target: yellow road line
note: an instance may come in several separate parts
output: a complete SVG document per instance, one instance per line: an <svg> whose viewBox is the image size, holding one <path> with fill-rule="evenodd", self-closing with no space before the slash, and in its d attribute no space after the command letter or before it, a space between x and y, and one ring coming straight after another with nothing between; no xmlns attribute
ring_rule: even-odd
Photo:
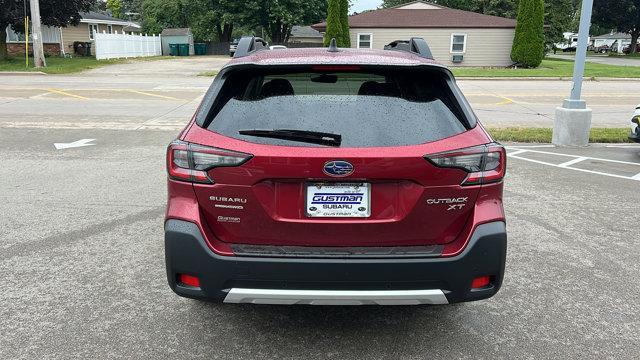
<svg viewBox="0 0 640 360"><path fill-rule="evenodd" d="M185 101L185 100L173 97L155 94L141 91L130 89L129 89L125 91L127 91L133 93L149 96L167 99L172 100L181 101Z"/></svg>
<svg viewBox="0 0 640 360"><path fill-rule="evenodd" d="M84 100L89 100L89 98L74 94L66 92L61 90L55 89L47 89L45 90L51 93L54 93L71 97Z"/></svg>
<svg viewBox="0 0 640 360"><path fill-rule="evenodd" d="M494 104L496 105L506 105L510 104L515 103L515 101L509 98L503 96L495 95L493 95L499 98L504 99L505 100L499 103Z"/></svg>

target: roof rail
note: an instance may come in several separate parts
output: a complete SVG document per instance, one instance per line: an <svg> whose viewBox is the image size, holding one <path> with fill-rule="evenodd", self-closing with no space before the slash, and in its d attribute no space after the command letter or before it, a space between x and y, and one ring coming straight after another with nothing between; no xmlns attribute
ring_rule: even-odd
<svg viewBox="0 0 640 360"><path fill-rule="evenodd" d="M396 40L389 44L384 47L385 50L402 51L412 53L425 58L433 60L433 56L429 47L426 41L423 38L413 37L409 40Z"/></svg>
<svg viewBox="0 0 640 360"><path fill-rule="evenodd" d="M339 52L339 50L337 46L336 40L337 39L333 38L331 40L327 51L330 52Z"/></svg>
<svg viewBox="0 0 640 360"><path fill-rule="evenodd" d="M261 38L252 36L246 36L242 37L237 46L236 50L234 54L234 58L238 58L247 56L255 52L263 50L268 50L268 43Z"/></svg>

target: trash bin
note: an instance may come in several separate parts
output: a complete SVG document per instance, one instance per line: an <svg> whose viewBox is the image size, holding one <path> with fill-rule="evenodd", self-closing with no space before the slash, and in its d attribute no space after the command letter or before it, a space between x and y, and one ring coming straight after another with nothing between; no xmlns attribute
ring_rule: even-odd
<svg viewBox="0 0 640 360"><path fill-rule="evenodd" d="M179 56L189 56L189 52L190 48L189 44L178 44L179 48L178 53Z"/></svg>
<svg viewBox="0 0 640 360"><path fill-rule="evenodd" d="M82 56L91 56L91 42L85 42L75 41L73 44L74 53L77 55Z"/></svg>
<svg viewBox="0 0 640 360"><path fill-rule="evenodd" d="M195 43L194 45L195 55L206 55L207 51L207 48L206 43Z"/></svg>
<svg viewBox="0 0 640 360"><path fill-rule="evenodd" d="M179 49L178 44L169 44L169 55L172 56L178 56L179 54Z"/></svg>

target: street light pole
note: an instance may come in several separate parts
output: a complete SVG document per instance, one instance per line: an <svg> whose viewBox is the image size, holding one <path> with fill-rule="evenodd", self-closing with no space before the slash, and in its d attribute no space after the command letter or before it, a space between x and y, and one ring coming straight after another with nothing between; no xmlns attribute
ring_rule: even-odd
<svg viewBox="0 0 640 360"><path fill-rule="evenodd" d="M582 87L585 67L586 57L593 5L593 0L583 0L582 5L577 47L575 59L573 79L573 85L569 99L565 99L562 106L556 109L556 116L554 121L553 138L553 144L559 146L587 146L589 142L589 137L591 124L592 112L587 106L586 101L581 99Z"/></svg>
<svg viewBox="0 0 640 360"><path fill-rule="evenodd" d="M30 6L32 26L33 47L34 59L34 64L36 68L38 68L46 66L44 55L41 26L40 11L39 4L39 0L29 0Z"/></svg>

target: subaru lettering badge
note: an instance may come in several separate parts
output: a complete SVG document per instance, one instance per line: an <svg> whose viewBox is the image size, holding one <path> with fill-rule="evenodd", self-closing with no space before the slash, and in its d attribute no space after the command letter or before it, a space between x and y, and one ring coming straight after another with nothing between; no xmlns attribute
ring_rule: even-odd
<svg viewBox="0 0 640 360"><path fill-rule="evenodd" d="M345 177L352 174L354 172L354 168L352 164L346 161L329 161L324 164L323 172L327 175L335 177Z"/></svg>

